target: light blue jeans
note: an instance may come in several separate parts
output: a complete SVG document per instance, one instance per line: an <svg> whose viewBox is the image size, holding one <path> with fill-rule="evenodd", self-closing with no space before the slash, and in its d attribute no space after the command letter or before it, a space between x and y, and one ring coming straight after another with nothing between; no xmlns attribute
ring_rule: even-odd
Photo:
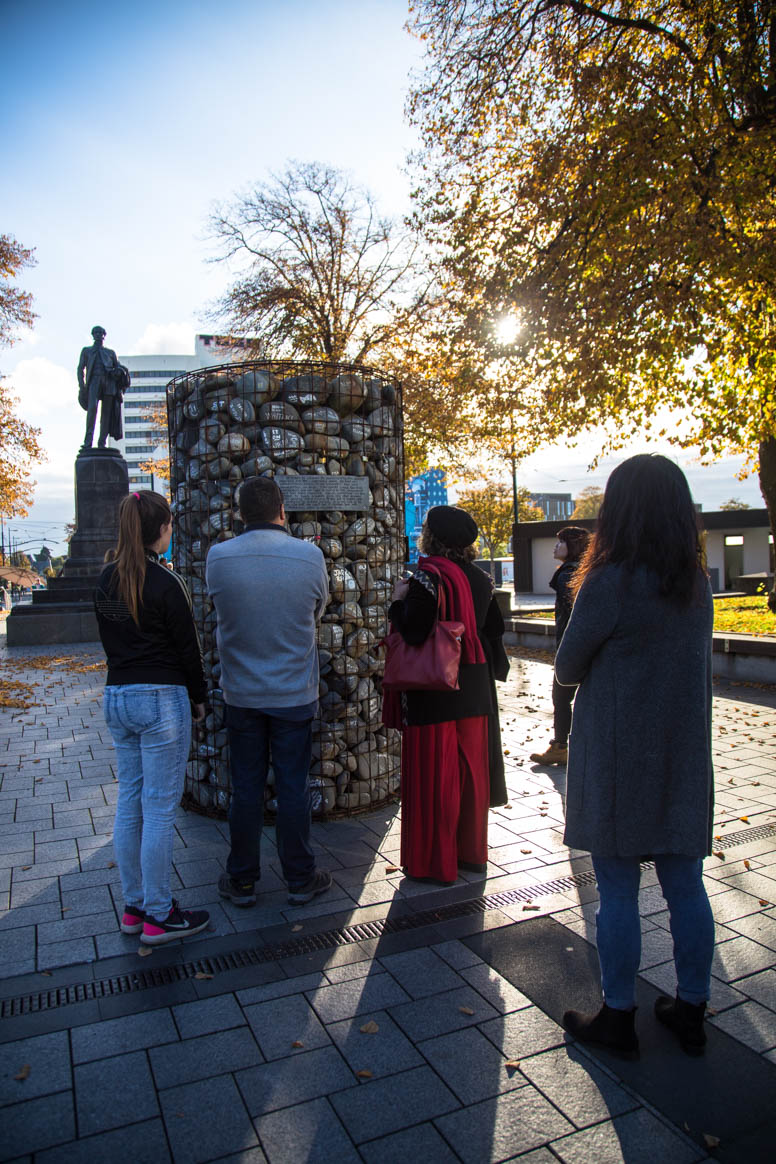
<svg viewBox="0 0 776 1164"><path fill-rule="evenodd" d="M104 717L111 732L117 756L119 789L114 829L114 848L126 905L140 908L156 919L166 918L171 910L172 899L170 886L175 812L181 798L191 739L191 710L187 689L183 686L137 684L105 687L103 703Z"/></svg>
<svg viewBox="0 0 776 1164"><path fill-rule="evenodd" d="M640 863L638 858L606 857L591 855L598 885L600 902L596 916L598 952L605 1003L614 1009L629 1010L635 1006L635 981L641 957L641 934L638 903ZM703 859L677 854L661 854L654 857L657 874L669 911L679 998L696 1005L709 999L711 965L714 949L714 921L702 878Z"/></svg>

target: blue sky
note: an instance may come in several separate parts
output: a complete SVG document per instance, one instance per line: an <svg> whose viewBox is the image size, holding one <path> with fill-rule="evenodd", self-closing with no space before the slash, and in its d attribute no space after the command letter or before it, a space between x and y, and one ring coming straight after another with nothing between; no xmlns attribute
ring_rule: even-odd
<svg viewBox="0 0 776 1164"><path fill-rule="evenodd" d="M50 461L35 471L39 486L30 519L13 521L20 541L46 534L53 545L73 513L72 464L82 437L83 415L76 403L75 364L95 322L108 328L108 344L122 354L181 349L181 337L212 328L205 310L226 284L227 271L205 261L214 252L206 237L206 219L212 203L284 166L288 159L317 160L347 169L377 197L384 211L400 215L408 206L409 181L403 169L415 139L403 116L410 71L420 66L422 46L405 31L407 0L286 0L282 3L259 0L135 0L130 4L81 0L0 0L3 67L0 71L0 127L4 160L0 205L0 229L36 249L37 267L23 274L23 286L33 293L39 317L34 331L0 356L0 371L10 375L25 418L41 426ZM584 468L595 451L594 439L573 452L555 448L527 461L520 472L530 488L575 491L589 481ZM737 460L689 472L695 493L708 510L733 493L761 506L755 480L740 484L733 478ZM609 460L594 475L604 481Z"/></svg>

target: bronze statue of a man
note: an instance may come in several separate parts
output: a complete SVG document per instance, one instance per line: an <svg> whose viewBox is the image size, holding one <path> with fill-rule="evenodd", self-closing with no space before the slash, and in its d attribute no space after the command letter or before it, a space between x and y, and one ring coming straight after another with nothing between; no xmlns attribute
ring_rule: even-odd
<svg viewBox="0 0 776 1164"><path fill-rule="evenodd" d="M87 411L86 428L83 449L92 448L98 406L101 402L98 448L105 448L108 435L118 441L123 435L121 411L124 391L129 379L128 371L120 364L114 351L103 346L107 330L100 326L92 327L93 345L82 349L78 364L79 404Z"/></svg>

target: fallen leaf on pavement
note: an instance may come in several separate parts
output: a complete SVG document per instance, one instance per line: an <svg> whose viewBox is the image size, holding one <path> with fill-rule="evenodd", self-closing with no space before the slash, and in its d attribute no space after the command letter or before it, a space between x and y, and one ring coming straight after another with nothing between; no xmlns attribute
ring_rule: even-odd
<svg viewBox="0 0 776 1164"><path fill-rule="evenodd" d="M373 1077L373 1073L367 1069L363 1069L356 1072L356 1077L364 1079L369 1079Z"/></svg>
<svg viewBox="0 0 776 1164"><path fill-rule="evenodd" d="M507 1060L503 1066L507 1069L518 1069L520 1065L520 1060L514 1059L512 1060Z"/></svg>
<svg viewBox="0 0 776 1164"><path fill-rule="evenodd" d="M749 870L751 868L749 860L745 859L744 860L743 862L745 869Z"/></svg>
<svg viewBox="0 0 776 1164"><path fill-rule="evenodd" d="M292 1048L301 1048L304 1046L303 1042L299 1041L300 1040L296 1040L291 1043Z"/></svg>
<svg viewBox="0 0 776 1164"><path fill-rule="evenodd" d="M379 1032L379 1027L377 1023L371 1020L359 1028L361 1033L373 1034Z"/></svg>
<svg viewBox="0 0 776 1164"><path fill-rule="evenodd" d="M31 1069L30 1064L24 1064L13 1078L17 1081L23 1081L27 1079L30 1073Z"/></svg>
<svg viewBox="0 0 776 1164"><path fill-rule="evenodd" d="M301 924L296 924L291 927L291 932L297 932L301 931L303 927L302 926Z"/></svg>
<svg viewBox="0 0 776 1164"><path fill-rule="evenodd" d="M523 911L538 911L540 907L538 905L530 904L524 904L522 908Z"/></svg>
<svg viewBox="0 0 776 1164"><path fill-rule="evenodd" d="M520 850L522 854L531 854L533 850L529 849L522 849Z"/></svg>
<svg viewBox="0 0 776 1164"><path fill-rule="evenodd" d="M111 861L107 863L107 868L112 868L116 867L116 863L115 861Z"/></svg>
<svg viewBox="0 0 776 1164"><path fill-rule="evenodd" d="M467 1006L459 1006L459 1012L466 1015L474 1015L474 1010Z"/></svg>
<svg viewBox="0 0 776 1164"><path fill-rule="evenodd" d="M153 951L151 947L145 945L141 945L137 952L140 957L146 957L151 955Z"/></svg>
<svg viewBox="0 0 776 1164"><path fill-rule="evenodd" d="M749 824L749 818L746 816L741 816L740 815L739 820L745 823Z"/></svg>
<svg viewBox="0 0 776 1164"><path fill-rule="evenodd" d="M44 970L40 972L40 973L45 976L51 976L52 972L49 970Z"/></svg>
<svg viewBox="0 0 776 1164"><path fill-rule="evenodd" d="M765 899L759 899L759 905L763 907L767 907L767 906L771 905L771 902Z"/></svg>
<svg viewBox="0 0 776 1164"><path fill-rule="evenodd" d="M385 870L386 874L396 873L400 871L400 867L393 865L388 865Z"/></svg>
<svg viewBox="0 0 776 1164"><path fill-rule="evenodd" d="M725 856L724 852L720 851L718 852L714 852L713 855L714 856L719 859L724 861L725 860Z"/></svg>
<svg viewBox="0 0 776 1164"><path fill-rule="evenodd" d="M718 1147L720 1144L720 1140L718 1137L708 1133L704 1133L703 1138L707 1148L712 1149Z"/></svg>
<svg viewBox="0 0 776 1164"><path fill-rule="evenodd" d="M197 971L194 976L196 980L213 980L214 974Z"/></svg>

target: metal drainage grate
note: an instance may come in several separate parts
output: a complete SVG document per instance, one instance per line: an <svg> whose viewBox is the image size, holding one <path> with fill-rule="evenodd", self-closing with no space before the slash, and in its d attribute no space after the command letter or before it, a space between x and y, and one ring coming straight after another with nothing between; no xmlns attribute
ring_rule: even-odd
<svg viewBox="0 0 776 1164"><path fill-rule="evenodd" d="M213 976L229 971L381 937L387 934L401 933L476 914L594 883L596 878L592 869L539 884L491 894L431 909L415 914L356 924L304 936L270 946L256 946L200 958L183 963L162 967L139 968L131 973L56 988L5 999L0 1002L0 1019L16 1017L60 1008L80 1002L97 1000L173 984L195 978L198 973ZM776 825L765 825L728 835L714 844L724 848L776 835ZM653 862L643 862L642 868L653 868Z"/></svg>

